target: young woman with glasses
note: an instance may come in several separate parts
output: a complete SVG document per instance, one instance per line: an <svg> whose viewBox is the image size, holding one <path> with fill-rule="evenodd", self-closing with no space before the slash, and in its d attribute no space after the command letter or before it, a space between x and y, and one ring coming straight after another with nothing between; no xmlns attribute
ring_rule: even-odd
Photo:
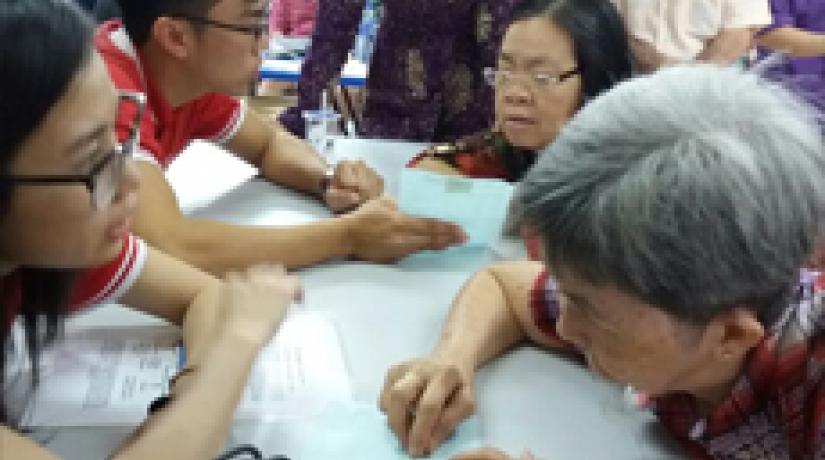
<svg viewBox="0 0 825 460"><path fill-rule="evenodd" d="M144 426L110 458L123 459L167 458L200 460L217 454L257 351L269 341L299 290L298 282L278 268L260 268L218 280L147 246L128 231L139 184L130 156L135 146L143 100L141 93L115 93L103 63L92 47L92 24L72 3L58 0L6 0L0 3L0 59L5 65L0 77L0 177L0 414L0 456L18 459L46 460L55 456L18 433L20 402L12 382L27 380L17 378L30 371L38 382L38 358L44 346L59 338L60 322L68 315L114 298L134 309L179 324L187 351L185 367L170 383L168 393L160 396ZM125 142L117 144L114 130L115 116L119 109L132 113L133 127ZM24 340L14 341L12 329L21 329ZM28 356L31 366L14 358L19 355Z"/></svg>

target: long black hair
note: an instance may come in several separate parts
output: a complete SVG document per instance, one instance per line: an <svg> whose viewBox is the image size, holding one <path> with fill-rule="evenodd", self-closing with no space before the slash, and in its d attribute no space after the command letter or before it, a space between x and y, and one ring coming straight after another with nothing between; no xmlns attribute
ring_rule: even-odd
<svg viewBox="0 0 825 460"><path fill-rule="evenodd" d="M573 42L576 61L579 67L584 101L594 98L632 75L632 55L624 22L616 8L610 0L522 0L515 8L512 15L512 23L526 20L545 17L569 34Z"/></svg>
<svg viewBox="0 0 825 460"><path fill-rule="evenodd" d="M0 62L3 68L0 74L0 171L0 177L7 174L21 146L40 124L90 58L92 51L93 23L71 0L0 0ZM43 345L54 339L59 331L60 320L65 310L74 277L72 271L23 267L11 279L17 281L13 284L0 282L0 423L10 423L3 399L6 359L10 344L10 333L6 320L15 313L22 315L25 331L27 352L34 370L34 382L37 382L38 357ZM14 192L13 186L0 179L0 220L4 219ZM20 306L9 304L18 288L20 295ZM3 241L7 245L15 242Z"/></svg>

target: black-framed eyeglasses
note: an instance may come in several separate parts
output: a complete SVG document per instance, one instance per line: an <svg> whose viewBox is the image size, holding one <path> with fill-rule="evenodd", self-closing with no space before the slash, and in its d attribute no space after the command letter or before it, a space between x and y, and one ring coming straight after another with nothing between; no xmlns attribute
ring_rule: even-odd
<svg viewBox="0 0 825 460"><path fill-rule="evenodd" d="M560 84L576 75L580 74L581 70L578 66L572 69L558 74L553 74L546 72L539 72L523 71L493 68L485 68L483 71L486 82L492 86L503 86L512 82L516 74L523 74L528 77L527 81L531 88L542 89L546 89Z"/></svg>
<svg viewBox="0 0 825 460"><path fill-rule="evenodd" d="M0 183L16 186L55 186L83 184L89 192L92 206L96 209L103 209L110 206L120 186L128 159L130 159L138 142L140 123L145 104L145 95L137 92L123 92L118 94L118 114L124 103L134 104L134 116L125 140L115 144L111 151L92 167L89 173L84 175L6 175L0 176Z"/></svg>
<svg viewBox="0 0 825 460"><path fill-rule="evenodd" d="M269 35L269 25L267 16L260 18L260 23L253 25L248 25L234 24L218 21L203 17L183 14L173 14L168 17L182 19L188 21L194 24L198 24L236 32L254 37L255 43L260 43L261 38Z"/></svg>
<svg viewBox="0 0 825 460"><path fill-rule="evenodd" d="M244 457L259 460L290 460L289 457L282 455L277 455L269 457L265 457L257 447L250 445L242 445L232 449L217 457L213 460L230 460L244 458Z"/></svg>

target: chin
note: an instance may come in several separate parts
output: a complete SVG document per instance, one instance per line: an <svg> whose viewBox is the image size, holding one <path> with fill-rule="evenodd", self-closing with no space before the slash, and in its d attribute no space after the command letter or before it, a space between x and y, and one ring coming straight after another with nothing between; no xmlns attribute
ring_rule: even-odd
<svg viewBox="0 0 825 460"><path fill-rule="evenodd" d="M231 80L225 80L221 82L216 82L211 87L211 92L234 97L248 96L251 86L255 81L250 81L245 77L243 78L238 78Z"/></svg>
<svg viewBox="0 0 825 460"><path fill-rule="evenodd" d="M116 242L108 241L96 252L89 266L99 266L107 264L116 258L121 252L123 245L122 239Z"/></svg>
<svg viewBox="0 0 825 460"><path fill-rule="evenodd" d="M230 91L225 93L234 96L244 96L248 95L253 85L255 85L258 80L258 68L255 68L254 72L252 72L245 74L226 86Z"/></svg>
<svg viewBox="0 0 825 460"><path fill-rule="evenodd" d="M542 142L537 139L538 136L513 134L505 132L504 135L508 142L513 146L517 148L531 150L540 150L546 147L551 142Z"/></svg>

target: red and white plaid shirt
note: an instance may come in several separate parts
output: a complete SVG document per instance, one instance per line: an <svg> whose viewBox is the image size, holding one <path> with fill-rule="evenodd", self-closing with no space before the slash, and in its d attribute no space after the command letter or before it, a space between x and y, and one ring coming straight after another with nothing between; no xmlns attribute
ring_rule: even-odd
<svg viewBox="0 0 825 460"><path fill-rule="evenodd" d="M700 415L696 399L688 394L672 394L653 399L651 408L666 428L685 448L692 458L706 460L772 459L804 460L825 459L825 320L825 273L802 270L797 287L782 319L752 352L743 372L728 398L712 410L710 415ZM536 279L531 296L533 318L542 331L557 339L556 324L559 314L555 283L545 271Z"/></svg>

